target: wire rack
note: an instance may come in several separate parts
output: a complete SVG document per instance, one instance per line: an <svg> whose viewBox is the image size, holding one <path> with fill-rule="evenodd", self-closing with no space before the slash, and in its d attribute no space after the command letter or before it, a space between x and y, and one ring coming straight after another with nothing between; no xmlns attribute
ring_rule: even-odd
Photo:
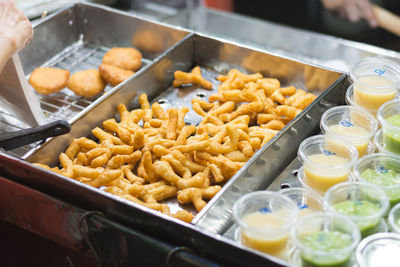
<svg viewBox="0 0 400 267"><path fill-rule="evenodd" d="M46 62L41 66L60 68L68 70L72 73L89 69L97 69L101 63L104 55L109 49L108 47L98 46L80 41L78 41L65 49L61 52ZM58 120L65 120L69 121L81 112L92 103L102 95L100 95L90 98L86 98L78 96L66 88L58 92L47 96L36 94L38 98L47 122ZM5 132L14 131L24 129L30 126L20 121L7 111L0 107L0 129ZM15 156L20 157L36 147L39 143L36 143L8 151ZM150 59L143 59L142 63L142 67L150 63ZM105 94L114 87L107 85L104 91ZM29 79L29 74L26 78Z"/></svg>

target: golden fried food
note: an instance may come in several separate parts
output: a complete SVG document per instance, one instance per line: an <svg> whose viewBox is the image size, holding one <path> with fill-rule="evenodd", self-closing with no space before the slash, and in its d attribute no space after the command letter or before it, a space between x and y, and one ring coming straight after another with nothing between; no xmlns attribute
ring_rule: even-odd
<svg viewBox="0 0 400 267"><path fill-rule="evenodd" d="M142 30L144 31L139 31L135 33L135 34L132 38L132 44L136 47L142 51L153 53L161 52L163 49L163 40L159 33L147 30Z"/></svg>
<svg viewBox="0 0 400 267"><path fill-rule="evenodd" d="M92 130L92 134L98 139L97 143L86 138L74 139L64 153L59 156L60 166L52 168L42 164L37 165L95 187L103 186L106 191L176 218L189 222L194 218L193 214L183 209L172 215L168 206L159 202L175 196L180 204L191 203L198 212L208 203L204 200L213 198L225 183L264 145L268 143L289 121L300 113L315 97L294 87L280 87L280 82L275 79L265 78L259 73L247 75L236 70L231 70L228 75L218 77L221 83L216 94L209 96L209 102L198 99L192 99L193 110L204 118L198 126L185 124L184 118L189 109L185 107L165 109L157 102L150 105L147 95L143 94L138 97L140 108L129 112L124 104L118 105L120 123L111 118L102 122L104 130L98 127Z"/></svg>
<svg viewBox="0 0 400 267"><path fill-rule="evenodd" d="M212 83L208 81L201 76L201 70L199 66L196 66L190 73L186 73L181 71L175 71L174 76L175 80L173 82L173 86L175 87L179 87L183 85L190 84L196 84L200 85L204 88L210 90L212 87Z"/></svg>
<svg viewBox="0 0 400 267"><path fill-rule="evenodd" d="M33 71L30 76L29 81L31 85L39 94L48 95L59 91L67 86L68 81L70 74L69 70L58 69L60 68L41 67L43 68L38 68Z"/></svg>
<svg viewBox="0 0 400 267"><path fill-rule="evenodd" d="M91 97L95 96L103 91L106 85L106 84L100 75L99 71L94 69L89 69L89 70L77 72L71 75L68 84L68 88L73 91L76 95L86 97Z"/></svg>
<svg viewBox="0 0 400 267"><path fill-rule="evenodd" d="M102 63L105 64L112 65L123 69L132 71L136 71L141 67L142 61L142 54L136 49L128 47L114 47L116 48L111 48L103 57Z"/></svg>
<svg viewBox="0 0 400 267"><path fill-rule="evenodd" d="M100 74L104 81L113 86L115 86L119 84L127 79L131 76L134 75L134 72L129 70L122 69L118 67L111 65L106 64L102 64L99 66L99 70Z"/></svg>

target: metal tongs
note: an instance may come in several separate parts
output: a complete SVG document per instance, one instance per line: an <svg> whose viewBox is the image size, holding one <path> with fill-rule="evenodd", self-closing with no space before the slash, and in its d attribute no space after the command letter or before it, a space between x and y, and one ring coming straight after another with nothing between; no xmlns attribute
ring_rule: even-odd
<svg viewBox="0 0 400 267"><path fill-rule="evenodd" d="M52 137L64 134L69 132L71 127L67 121L63 120L59 120L44 125L32 128L20 130L18 131L0 134L0 147L4 150L10 150L26 145L40 141Z"/></svg>

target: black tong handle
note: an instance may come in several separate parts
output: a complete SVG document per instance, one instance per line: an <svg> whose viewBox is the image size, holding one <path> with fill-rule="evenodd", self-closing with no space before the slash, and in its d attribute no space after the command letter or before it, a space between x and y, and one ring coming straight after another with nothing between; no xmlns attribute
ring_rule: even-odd
<svg viewBox="0 0 400 267"><path fill-rule="evenodd" d="M11 150L18 147L26 145L49 138L50 137L61 135L70 132L71 125L67 121L63 120L59 120L44 125L33 128L25 129L13 132L6 133L0 134L0 147L6 150Z"/></svg>

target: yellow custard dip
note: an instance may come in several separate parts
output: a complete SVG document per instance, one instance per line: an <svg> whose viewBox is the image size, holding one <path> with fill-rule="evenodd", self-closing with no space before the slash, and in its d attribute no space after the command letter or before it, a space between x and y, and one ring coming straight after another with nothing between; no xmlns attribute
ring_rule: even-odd
<svg viewBox="0 0 400 267"><path fill-rule="evenodd" d="M375 75L369 75L367 76L358 77L358 81L354 82L353 94L354 100L356 104L367 109L378 110L380 106L386 102L391 100L395 98L396 92L395 83L391 80L387 78L381 76ZM393 88L389 87L393 86ZM382 91L382 87L384 88Z"/></svg>
<svg viewBox="0 0 400 267"><path fill-rule="evenodd" d="M347 141L354 145L357 149L359 153L360 158L361 157L367 153L368 146L370 141L368 137L370 134L368 131L361 127L353 124L350 125L352 126L346 126L342 124L338 124L336 125L332 125L329 127L331 131L338 135L345 137L352 138L357 138L356 140L346 139L346 141ZM361 138L363 137L367 137L365 139Z"/></svg>
<svg viewBox="0 0 400 267"><path fill-rule="evenodd" d="M349 160L343 157L336 155L327 155L322 153L308 156L310 163L306 163L304 166L304 171L308 185L314 189L324 192L334 185L338 183L346 181L348 177L348 170L346 169L342 170L342 169L329 170L322 167L313 167L312 163L329 167L333 167L348 164Z"/></svg>
<svg viewBox="0 0 400 267"><path fill-rule="evenodd" d="M276 255L280 253L285 247L288 239L288 233L284 233L281 235L276 236L269 234L264 235L260 232L254 233L242 229L242 243L247 246L252 248L269 254ZM286 219L282 215L273 213L266 213L254 212L244 216L242 220L246 224L251 227L268 231L272 231L275 229L281 228L286 222Z"/></svg>

